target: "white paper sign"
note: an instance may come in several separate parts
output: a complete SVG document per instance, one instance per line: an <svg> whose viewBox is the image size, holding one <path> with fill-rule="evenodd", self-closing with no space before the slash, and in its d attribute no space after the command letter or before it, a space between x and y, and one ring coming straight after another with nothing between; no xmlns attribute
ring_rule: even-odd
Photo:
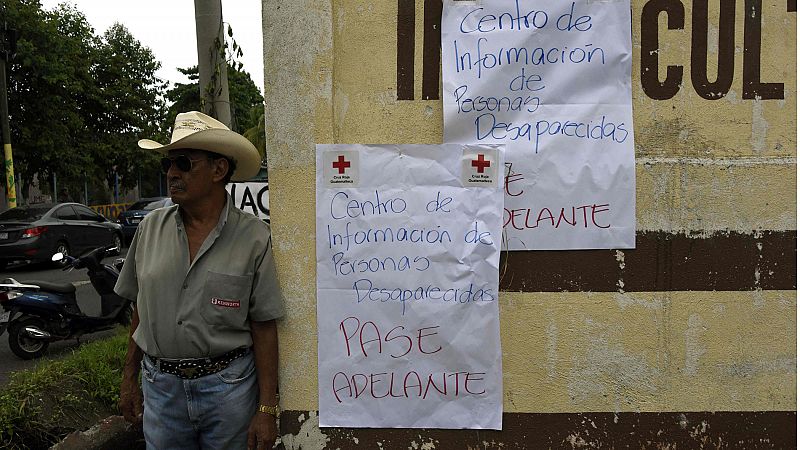
<svg viewBox="0 0 800 450"><path fill-rule="evenodd" d="M262 219L269 219L270 215L269 208L269 194L268 183L260 182L242 182L238 183L227 183L226 189L231 196L236 207L246 212L248 212Z"/></svg>
<svg viewBox="0 0 800 450"><path fill-rule="evenodd" d="M507 143L504 227L506 249L555 249L634 248L635 244L635 183L631 89L631 44L630 1L502 0L470 2L446 0L442 20L444 142L471 143Z"/></svg>
<svg viewBox="0 0 800 450"><path fill-rule="evenodd" d="M498 308L499 263L502 221L502 169L504 162L502 145L317 145L316 225L320 427L468 428L500 429L502 417L502 378ZM330 183L335 180L346 180L343 184Z"/></svg>

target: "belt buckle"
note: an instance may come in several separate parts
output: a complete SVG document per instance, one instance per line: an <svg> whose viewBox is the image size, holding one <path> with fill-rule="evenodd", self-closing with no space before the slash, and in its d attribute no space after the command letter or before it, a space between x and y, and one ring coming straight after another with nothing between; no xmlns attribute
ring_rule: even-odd
<svg viewBox="0 0 800 450"><path fill-rule="evenodd" d="M184 378L189 379L194 378L199 369L198 367L186 367L182 368L177 369L180 373L181 378Z"/></svg>

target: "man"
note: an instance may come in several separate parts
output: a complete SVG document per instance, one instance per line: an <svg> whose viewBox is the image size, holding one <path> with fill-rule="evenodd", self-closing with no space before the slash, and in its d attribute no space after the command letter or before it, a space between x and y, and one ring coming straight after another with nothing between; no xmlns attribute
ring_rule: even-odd
<svg viewBox="0 0 800 450"><path fill-rule="evenodd" d="M252 143L205 114L190 112L177 115L170 145L165 145L141 139L138 146L163 153L162 168L166 174L173 206L157 209L146 216L136 231L115 289L118 294L136 301L121 388L120 407L126 419L133 423L142 422L148 449L212 449L271 448L277 436L278 397L276 393L278 353L275 320L284 314L272 255L269 225L235 207L225 189L226 182L250 179L259 172L261 158ZM141 387L138 383L140 367L142 371Z"/></svg>

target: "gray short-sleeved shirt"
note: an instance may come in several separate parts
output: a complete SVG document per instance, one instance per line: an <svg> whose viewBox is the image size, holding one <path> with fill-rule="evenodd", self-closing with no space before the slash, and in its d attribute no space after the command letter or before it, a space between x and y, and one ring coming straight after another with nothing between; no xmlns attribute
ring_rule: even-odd
<svg viewBox="0 0 800 450"><path fill-rule="evenodd" d="M132 337L147 355L166 358L191 358L216 356L236 348L253 344L248 321L266 321L283 316L283 307L274 264L269 226L259 219L232 206L232 200L229 196L217 226L208 236L190 266L188 242L178 205L155 210L146 216L136 231L115 289L117 294L136 301L140 322Z"/></svg>

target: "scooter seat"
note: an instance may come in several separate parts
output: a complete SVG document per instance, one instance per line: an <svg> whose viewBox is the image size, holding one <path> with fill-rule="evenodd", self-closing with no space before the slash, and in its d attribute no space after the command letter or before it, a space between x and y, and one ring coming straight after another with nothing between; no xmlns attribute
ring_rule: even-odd
<svg viewBox="0 0 800 450"><path fill-rule="evenodd" d="M56 283L44 281L37 281L32 280L28 281L25 281L25 284L39 286L43 290L60 293L68 294L72 294L76 292L76 287L71 283Z"/></svg>

